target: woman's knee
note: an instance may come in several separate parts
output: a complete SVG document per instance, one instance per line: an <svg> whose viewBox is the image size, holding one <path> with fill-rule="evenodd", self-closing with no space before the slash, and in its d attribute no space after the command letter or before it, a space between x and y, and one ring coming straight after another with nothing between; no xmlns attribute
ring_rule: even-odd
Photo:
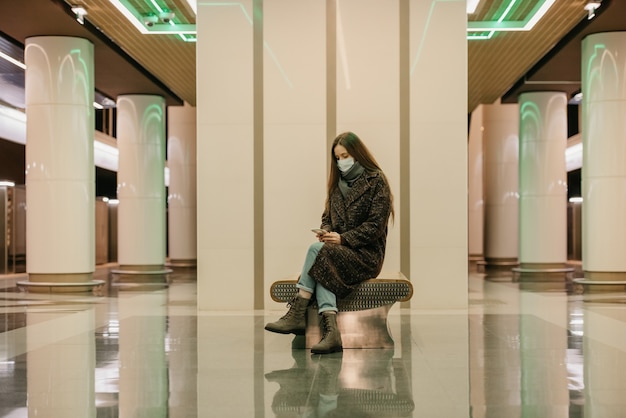
<svg viewBox="0 0 626 418"><path fill-rule="evenodd" d="M324 244L323 242L313 242L315 243L311 244L308 250L311 253L313 253L317 255Z"/></svg>

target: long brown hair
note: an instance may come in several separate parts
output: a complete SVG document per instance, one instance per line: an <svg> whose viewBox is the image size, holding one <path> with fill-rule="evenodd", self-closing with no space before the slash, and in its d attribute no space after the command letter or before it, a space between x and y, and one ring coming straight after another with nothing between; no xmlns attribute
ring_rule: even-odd
<svg viewBox="0 0 626 418"><path fill-rule="evenodd" d="M336 164L336 157L334 151L337 145L342 145L353 158L357 162L364 167L366 171L373 172L379 172L387 184L389 184L383 171L370 151L356 134L352 132L345 132L338 135L334 140L330 151L331 155L331 161L327 189L326 210L330 210L330 197L338 185L341 173ZM393 195L390 189L391 211L391 217L393 222L395 215L393 204Z"/></svg>

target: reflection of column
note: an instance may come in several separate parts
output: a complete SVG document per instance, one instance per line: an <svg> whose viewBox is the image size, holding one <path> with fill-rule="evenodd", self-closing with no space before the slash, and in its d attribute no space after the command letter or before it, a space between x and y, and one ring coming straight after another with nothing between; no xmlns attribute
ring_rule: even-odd
<svg viewBox="0 0 626 418"><path fill-rule="evenodd" d="M565 266L567 254L566 208L567 198L567 185L565 163L565 151L567 139L567 99L564 92L528 92L520 95L519 100L520 119L519 134L519 252L520 269L513 269L520 272L522 278L530 276L543 279L558 274L557 278L564 279Z"/></svg>
<svg viewBox="0 0 626 418"><path fill-rule="evenodd" d="M518 104L499 105L501 104L484 106L483 121L485 129L484 133L485 181L485 233L484 240L485 250L484 254L488 267L503 267L517 265L518 246Z"/></svg>
<svg viewBox="0 0 626 418"><path fill-rule="evenodd" d="M156 291L138 295L131 292L119 291L118 296L118 302L120 322L119 327L119 355L120 359L119 382L119 417L155 418L168 417L168 388L167 360L165 351L167 302L166 291Z"/></svg>
<svg viewBox="0 0 626 418"><path fill-rule="evenodd" d="M73 417L96 418L95 397L95 341L93 329L95 328L95 315L93 310L88 307L84 310L76 313L32 312L27 313L26 341L27 345L27 375L28 417L62 418Z"/></svg>
<svg viewBox="0 0 626 418"><path fill-rule="evenodd" d="M584 385L584 418L622 418L626 409L626 399L623 395L626 391L626 360L623 354L624 343L623 332L616 332L618 328L622 327L625 320L623 310L608 308L611 316L607 316L605 312L599 312L599 307L586 307L584 314L584 324L583 349L584 363L583 367ZM614 326L609 325L614 321Z"/></svg>
<svg viewBox="0 0 626 418"><path fill-rule="evenodd" d="M29 280L33 282L90 282L95 268L95 208L93 147L94 129L93 96L94 92L93 61L93 44L86 39L66 37L47 36L27 38L26 42L25 61L27 66L25 95L27 119L26 169L27 217L27 247Z"/></svg>
<svg viewBox="0 0 626 418"><path fill-rule="evenodd" d="M484 315L482 325L484 332L484 338L481 355L484 356L482 363L485 370L481 373L485 376L484 387L484 415L475 415L489 418L520 417L521 411L521 390L520 383L521 365L520 352L516 345L510 342L519 340L520 325L518 315L507 315L494 313ZM508 310L518 313L519 305L519 299L505 287L500 284L485 280L483 288L485 299L503 301Z"/></svg>
<svg viewBox="0 0 626 418"><path fill-rule="evenodd" d="M197 366L198 362L197 329L197 318L194 305L190 303L190 310L189 315L180 315L181 302L192 302L189 295L194 295L195 284L180 284L168 288L168 306L175 311L168 314L168 339L171 343L167 358L169 373L169 418L186 418L198 416L197 411Z"/></svg>
<svg viewBox="0 0 626 418"><path fill-rule="evenodd" d="M582 131L583 151L583 201L582 222L584 283L603 281L615 281L626 284L626 234L622 233L626 228L626 165L623 158L626 153L626 118L624 118L624 109L626 105L626 32L609 32L589 35L582 40L582 69L583 113Z"/></svg>
<svg viewBox="0 0 626 418"><path fill-rule="evenodd" d="M484 228L484 211L483 188L483 106L479 105L471 114L470 130L468 144L468 249L468 253L471 259L478 260L483 260L484 242L483 236Z"/></svg>
<svg viewBox="0 0 626 418"><path fill-rule="evenodd" d="M521 370L521 396L522 410L521 417L533 418L538 417L563 418L569 417L569 396L567 364L565 360L567 356L568 320L567 295L551 295L549 304L537 298L546 298L536 293L528 292L520 292L519 338L520 344ZM539 282L538 286L544 285Z"/></svg>
<svg viewBox="0 0 626 418"><path fill-rule="evenodd" d="M161 96L141 95L127 95L118 97L117 108L117 136L119 152L118 190L118 262L122 271L162 271L165 263L165 188L164 179L165 153L165 125L164 100Z"/></svg>
<svg viewBox="0 0 626 418"><path fill-rule="evenodd" d="M196 121L196 108L189 106L169 106L168 111L168 130L167 153L169 173L168 208L168 226L169 254L170 262L174 265L196 265L196 259Z"/></svg>

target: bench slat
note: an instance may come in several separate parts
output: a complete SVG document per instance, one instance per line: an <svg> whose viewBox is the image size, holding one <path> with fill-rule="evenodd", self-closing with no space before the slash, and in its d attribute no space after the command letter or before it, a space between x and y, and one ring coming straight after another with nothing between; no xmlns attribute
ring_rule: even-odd
<svg viewBox="0 0 626 418"><path fill-rule="evenodd" d="M381 306L388 305L398 302L408 301L413 296L413 287L410 281L402 279L370 279L361 283L358 288L347 297L343 299L338 299L338 309L341 311L355 311L376 308ZM273 300L277 302L290 302L297 292L296 284L298 280L281 280L273 283L270 288L270 294Z"/></svg>

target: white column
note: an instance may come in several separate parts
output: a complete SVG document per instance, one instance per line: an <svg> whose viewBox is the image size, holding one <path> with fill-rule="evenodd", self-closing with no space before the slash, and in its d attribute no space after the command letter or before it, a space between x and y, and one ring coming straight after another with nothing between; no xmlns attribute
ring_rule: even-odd
<svg viewBox="0 0 626 418"><path fill-rule="evenodd" d="M484 243L483 234L484 230L484 226L483 169L484 162L483 149L483 106L479 105L471 114L471 118L468 145L468 184L469 188L468 193L468 254L472 260L483 260Z"/></svg>
<svg viewBox="0 0 626 418"><path fill-rule="evenodd" d="M357 134L370 150L384 171L389 181L392 193L398 197L394 203L396 215L394 224L389 224L385 261L381 273L381 277L396 277L400 269L400 213L399 209L400 167L398 163L400 144L400 14L398 1L358 0L341 0L336 2L336 110L337 132L351 131Z"/></svg>
<svg viewBox="0 0 626 418"><path fill-rule="evenodd" d="M326 184L328 172L326 125L326 0L296 2L289 0L275 0L263 2L263 34L265 42L263 68L263 101L264 123L263 127L264 171L264 240L261 244L264 249L264 289L268 289L273 282L283 279L294 279L301 270L307 247L316 240L310 229L320 226L326 192ZM263 291L264 306L283 309L284 305L272 301L268 291Z"/></svg>
<svg viewBox="0 0 626 418"><path fill-rule="evenodd" d="M169 171L168 209L168 225L169 257L171 265L195 265L197 256L196 235L196 107L186 106L168 107L168 123L167 164Z"/></svg>
<svg viewBox="0 0 626 418"><path fill-rule="evenodd" d="M519 108L519 257L521 275L540 275L544 277L551 271L559 270L564 272L567 259L567 181L565 165L565 151L567 143L567 99L564 92L528 92L520 95L518 100Z"/></svg>
<svg viewBox="0 0 626 418"><path fill-rule="evenodd" d="M484 106L484 150L485 162L484 166L485 186L485 233L484 240L485 250L484 254L488 267L509 267L517 264L518 250L518 148L519 108L517 104L496 104Z"/></svg>
<svg viewBox="0 0 626 418"><path fill-rule="evenodd" d="M467 247L467 72L466 7L464 1L410 0L410 208L411 270L417 272L411 279L416 289L410 305L422 308L463 308L467 306Z"/></svg>
<svg viewBox="0 0 626 418"><path fill-rule="evenodd" d="M47 36L27 38L26 42L25 61L27 66L25 96L27 120L26 165L27 219L27 268L30 282L87 282L91 280L95 267L95 191L93 149L94 128L93 97L94 93L93 56L93 44L86 39L66 37Z"/></svg>
<svg viewBox="0 0 626 418"><path fill-rule="evenodd" d="M582 132L583 150L583 176L582 181L583 207L582 214L583 268L586 281L626 281L626 216L626 165L623 160L626 153L626 121L624 110L626 106L626 32L611 32L590 35L584 38L582 45L582 70L583 112Z"/></svg>
<svg viewBox="0 0 626 418"><path fill-rule="evenodd" d="M199 115L197 129L197 151L198 155L197 180L199 185L197 197L198 225L198 309L252 309L254 300L254 182L253 54L252 0L222 2L214 4L199 2L197 18L198 41L197 46L197 110ZM307 158L300 153L287 153L282 158ZM226 297L233 289L238 289L236 298Z"/></svg>
<svg viewBox="0 0 626 418"><path fill-rule="evenodd" d="M162 97L151 95L124 95L117 98L117 138L119 153L118 186L118 261L121 270L126 272L139 271L162 271L165 263L165 189L164 178L165 156L165 102Z"/></svg>

